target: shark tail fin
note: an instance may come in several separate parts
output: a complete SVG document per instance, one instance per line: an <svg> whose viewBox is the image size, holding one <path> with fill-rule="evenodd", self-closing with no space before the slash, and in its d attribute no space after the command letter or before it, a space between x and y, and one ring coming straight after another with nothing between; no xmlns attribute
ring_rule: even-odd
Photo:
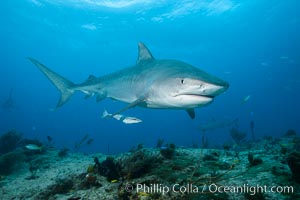
<svg viewBox="0 0 300 200"><path fill-rule="evenodd" d="M36 65L41 72L46 75L46 76L56 87L60 92L61 94L60 98L57 104L57 107L59 107L63 105L70 99L72 95L75 91L74 88L75 84L58 74L42 64L38 61L32 58L28 58L32 63Z"/></svg>

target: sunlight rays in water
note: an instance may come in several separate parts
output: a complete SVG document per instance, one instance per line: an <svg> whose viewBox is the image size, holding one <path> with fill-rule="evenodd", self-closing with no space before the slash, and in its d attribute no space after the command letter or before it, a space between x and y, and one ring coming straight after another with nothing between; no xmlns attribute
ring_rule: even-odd
<svg viewBox="0 0 300 200"><path fill-rule="evenodd" d="M147 10L159 8L163 8L163 12L156 16L156 19L169 18L175 18L179 16L183 16L199 12L203 12L207 15L215 15L220 14L234 9L239 5L230 0L209 0L199 1L189 0L177 1L155 0L29 0L37 6L41 6L45 3L51 4L62 5L84 9L88 8L90 9L107 8L115 10L128 9L137 9L136 12L142 12L143 10Z"/></svg>

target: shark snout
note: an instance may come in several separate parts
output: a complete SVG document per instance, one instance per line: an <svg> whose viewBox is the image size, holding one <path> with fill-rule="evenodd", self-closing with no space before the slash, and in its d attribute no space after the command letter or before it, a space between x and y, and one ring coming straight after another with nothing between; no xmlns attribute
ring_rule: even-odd
<svg viewBox="0 0 300 200"><path fill-rule="evenodd" d="M222 89L224 90L222 92L226 91L229 87L229 83L225 81L223 81L223 83L218 86Z"/></svg>
<svg viewBox="0 0 300 200"><path fill-rule="evenodd" d="M229 87L229 85L227 82L225 85L221 86L221 87L217 95L218 95L225 92Z"/></svg>
<svg viewBox="0 0 300 200"><path fill-rule="evenodd" d="M177 91L176 92L172 94L172 96L189 95L196 95L213 99L215 97L224 92L228 89L229 85L227 82L219 80L218 80L217 84L216 82L205 82L201 80L191 80L189 83L191 84L186 84L186 87L181 90Z"/></svg>
<svg viewBox="0 0 300 200"><path fill-rule="evenodd" d="M229 83L228 83L224 81L222 84L208 84L206 85L206 89L203 90L203 93L204 95L214 97L226 91L229 87Z"/></svg>

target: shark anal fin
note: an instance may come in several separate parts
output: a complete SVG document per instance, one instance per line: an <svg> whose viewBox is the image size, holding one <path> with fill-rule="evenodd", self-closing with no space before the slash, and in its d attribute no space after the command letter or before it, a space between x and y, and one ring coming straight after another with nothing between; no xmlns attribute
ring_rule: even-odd
<svg viewBox="0 0 300 200"><path fill-rule="evenodd" d="M143 98L140 98L129 104L127 106L120 110L112 114L112 116L118 115L119 114L125 111L138 105L144 102L145 100L144 96Z"/></svg>
<svg viewBox="0 0 300 200"><path fill-rule="evenodd" d="M154 58L151 53L149 49L141 42L139 42L138 45L138 53L137 64L141 63L140 62L153 60Z"/></svg>
<svg viewBox="0 0 300 200"><path fill-rule="evenodd" d="M191 119L195 119L195 113L194 109L186 109L186 111L190 117Z"/></svg>

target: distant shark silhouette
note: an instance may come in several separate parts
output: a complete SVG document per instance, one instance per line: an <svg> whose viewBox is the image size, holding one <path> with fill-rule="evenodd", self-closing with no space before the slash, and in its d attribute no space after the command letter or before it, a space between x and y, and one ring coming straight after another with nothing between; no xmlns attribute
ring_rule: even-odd
<svg viewBox="0 0 300 200"><path fill-rule="evenodd" d="M13 90L11 87L9 94L9 95L6 101L2 104L1 103L1 108L7 110L11 110L15 108L14 101L12 97L12 94Z"/></svg>
<svg viewBox="0 0 300 200"><path fill-rule="evenodd" d="M205 124L201 124L199 127L201 131L211 131L216 129L228 127L233 126L237 127L239 122L239 119L237 118L235 119L226 119L216 120L212 120L209 122Z"/></svg>
<svg viewBox="0 0 300 200"><path fill-rule="evenodd" d="M143 43L138 43L139 50L136 65L124 69L104 76L98 77L90 75L86 81L80 84L75 84L45 66L33 58L28 59L38 67L57 88L61 94L57 107L61 106L67 102L75 91L80 91L86 94L86 98L96 95L97 101L109 98L123 102L128 103L126 107L113 114L113 116L133 107L138 106L149 108L170 109L182 109L186 110L191 118L195 118L194 108L204 106L212 102L214 97L224 92L229 87L228 83L193 66L178 60L158 60L154 58L149 50Z"/></svg>

